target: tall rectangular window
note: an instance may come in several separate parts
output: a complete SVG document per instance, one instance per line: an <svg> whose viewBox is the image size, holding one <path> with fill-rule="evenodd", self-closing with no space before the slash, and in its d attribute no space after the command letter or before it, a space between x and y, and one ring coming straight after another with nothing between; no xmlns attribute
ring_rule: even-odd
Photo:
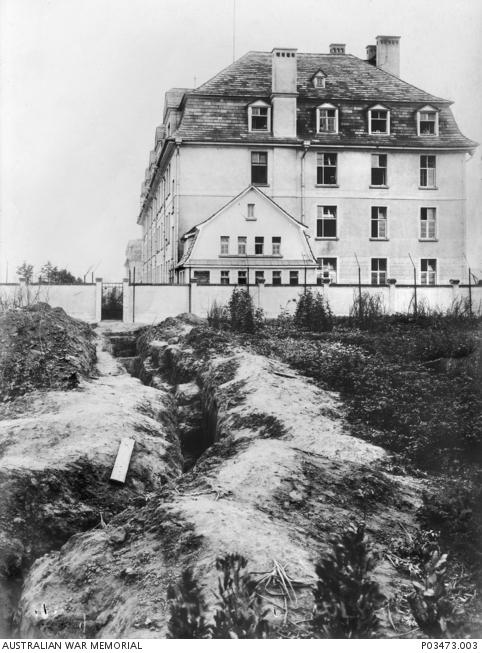
<svg viewBox="0 0 482 653"><path fill-rule="evenodd" d="M436 157L433 155L421 155L420 158L420 186L424 188L434 188L436 184Z"/></svg>
<svg viewBox="0 0 482 653"><path fill-rule="evenodd" d="M421 285L436 285L437 265L436 259L421 259Z"/></svg>
<svg viewBox="0 0 482 653"><path fill-rule="evenodd" d="M337 206L317 206L317 238L336 238L337 234Z"/></svg>
<svg viewBox="0 0 482 653"><path fill-rule="evenodd" d="M272 273L272 285L281 285L282 281L281 271L277 271L275 269Z"/></svg>
<svg viewBox="0 0 482 653"><path fill-rule="evenodd" d="M371 285L385 285L387 281L387 258L371 258Z"/></svg>
<svg viewBox="0 0 482 653"><path fill-rule="evenodd" d="M220 239L220 254L223 255L228 255L229 253L229 236L221 236Z"/></svg>
<svg viewBox="0 0 482 653"><path fill-rule="evenodd" d="M255 208L255 204L253 203L248 203L247 206L247 217L250 218L254 218L255 216L254 212Z"/></svg>
<svg viewBox="0 0 482 653"><path fill-rule="evenodd" d="M297 271L290 271L289 275L289 279L290 285L298 285L299 283L299 272Z"/></svg>
<svg viewBox="0 0 482 653"><path fill-rule="evenodd" d="M266 185L268 178L267 173L268 169L267 160L267 152L251 152L251 183L255 185Z"/></svg>
<svg viewBox="0 0 482 653"><path fill-rule="evenodd" d="M229 285L229 270L222 270L220 276L220 280L222 285Z"/></svg>
<svg viewBox="0 0 482 653"><path fill-rule="evenodd" d="M272 236L272 255L280 255L281 253L281 237L276 236Z"/></svg>
<svg viewBox="0 0 482 653"><path fill-rule="evenodd" d="M237 239L238 245L238 255L245 256L246 254L247 237L243 236L238 236L238 241Z"/></svg>
<svg viewBox="0 0 482 653"><path fill-rule="evenodd" d="M255 283L257 284L266 282L265 281L264 271L260 270L256 270L255 273Z"/></svg>
<svg viewBox="0 0 482 653"><path fill-rule="evenodd" d="M264 251L264 237L255 237L255 255L263 255Z"/></svg>
<svg viewBox="0 0 482 653"><path fill-rule="evenodd" d="M371 238L380 239L387 239L387 207L377 207L371 207Z"/></svg>
<svg viewBox="0 0 482 653"><path fill-rule="evenodd" d="M371 154L371 186L387 186L387 155L383 154Z"/></svg>
<svg viewBox="0 0 482 653"><path fill-rule="evenodd" d="M319 153L317 155L317 185L337 185L337 153Z"/></svg>
<svg viewBox="0 0 482 653"><path fill-rule="evenodd" d="M420 214L420 238L434 240L436 237L436 208L430 207L422 207Z"/></svg>
<svg viewBox="0 0 482 653"><path fill-rule="evenodd" d="M247 285L247 271L245 270L241 270L239 271L238 272L238 284L241 285Z"/></svg>

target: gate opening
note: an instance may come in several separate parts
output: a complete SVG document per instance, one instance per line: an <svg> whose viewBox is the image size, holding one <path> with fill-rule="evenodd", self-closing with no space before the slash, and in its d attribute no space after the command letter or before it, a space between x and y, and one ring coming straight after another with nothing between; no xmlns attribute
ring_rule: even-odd
<svg viewBox="0 0 482 653"><path fill-rule="evenodd" d="M101 316L101 320L123 320L123 283L102 283L102 295Z"/></svg>

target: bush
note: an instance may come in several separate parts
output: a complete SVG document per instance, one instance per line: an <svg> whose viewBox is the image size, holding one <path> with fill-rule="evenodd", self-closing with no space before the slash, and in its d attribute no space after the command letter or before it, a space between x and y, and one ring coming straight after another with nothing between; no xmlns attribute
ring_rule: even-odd
<svg viewBox="0 0 482 653"><path fill-rule="evenodd" d="M216 301L214 301L207 314L208 325L213 328L218 330L228 328L229 324L229 314L226 306L219 305Z"/></svg>
<svg viewBox="0 0 482 653"><path fill-rule="evenodd" d="M252 298L248 290L235 288L234 289L228 305L230 326L233 331L248 333L254 333L261 324L263 319L263 313L261 309L255 309Z"/></svg>
<svg viewBox="0 0 482 653"><path fill-rule="evenodd" d="M294 324L299 327L308 329L316 332L331 331L333 327L333 315L328 301L320 292L313 293L310 288L306 290L301 294L297 303L294 319Z"/></svg>
<svg viewBox="0 0 482 653"><path fill-rule="evenodd" d="M314 593L315 605L313 624L314 632L324 638L375 638L379 622L376 611L380 608L383 597L376 582L370 580L369 575L376 565L376 559L373 550L366 537L364 525L351 524L344 532L331 540L333 548L332 552L315 566L318 580Z"/></svg>
<svg viewBox="0 0 482 653"><path fill-rule="evenodd" d="M354 293L353 303L349 311L350 319L350 323L354 326L365 329L372 329L378 327L381 320L385 315L385 310L383 298L380 294L372 294L369 292L364 292L360 295Z"/></svg>

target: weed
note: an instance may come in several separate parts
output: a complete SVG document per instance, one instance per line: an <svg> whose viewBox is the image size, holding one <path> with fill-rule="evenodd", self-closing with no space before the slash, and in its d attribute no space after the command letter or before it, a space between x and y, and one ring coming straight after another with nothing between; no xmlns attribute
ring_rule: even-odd
<svg viewBox="0 0 482 653"><path fill-rule="evenodd" d="M369 575L376 565L376 558L371 545L366 538L364 525L351 524L342 534L331 539L332 551L316 565L318 581L314 591L315 607L313 621L314 632L321 638L375 638L379 622L376 612L381 605L383 597L377 583L369 579Z"/></svg>
<svg viewBox="0 0 482 653"><path fill-rule="evenodd" d="M380 294L372 294L368 292L364 292L360 295L354 294L353 303L349 311L351 325L361 328L370 330L378 327L382 318L384 317L386 313L383 298Z"/></svg>
<svg viewBox="0 0 482 653"><path fill-rule="evenodd" d="M202 639L209 638L211 634L211 630L205 619L205 615L207 608L202 592L197 581L193 575L192 568L187 568L182 574L181 580L176 588L169 587L168 594L168 598L170 601L170 619L168 625L168 639Z"/></svg>

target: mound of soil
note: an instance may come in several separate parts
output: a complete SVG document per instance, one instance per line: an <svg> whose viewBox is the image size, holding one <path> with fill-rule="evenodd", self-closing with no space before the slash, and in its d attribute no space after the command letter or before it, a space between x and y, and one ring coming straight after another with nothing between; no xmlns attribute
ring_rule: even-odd
<svg viewBox="0 0 482 653"><path fill-rule="evenodd" d="M29 307L11 309L0 315L0 401L7 401L36 389L71 389L78 385L80 378L89 376L92 372L95 364L95 352L94 333L90 326L79 320L69 317L62 308L51 308L48 304L40 303Z"/></svg>
<svg viewBox="0 0 482 653"><path fill-rule="evenodd" d="M392 536L415 528L414 514L420 503L421 483L415 479L393 476L385 451L350 435L343 421L343 409L336 394L320 389L283 364L238 350L214 354L200 363L194 359L204 334L193 331L175 344L160 340L152 343L158 367L176 384L185 401L195 396L195 383L200 390L210 445L191 470L163 490L141 509L130 508L115 517L106 529L92 531L71 539L63 548L37 561L26 581L19 606L21 637L165 637L169 618L168 586L176 583L187 566L192 568L210 602L217 587L216 557L237 552L249 560L249 572L267 576L277 563L285 568L293 582L293 594L284 598L281 586L274 593L266 588L265 599L271 609L270 620L286 623L300 633L311 616L315 561L329 548L330 537L354 521L366 521L369 534L382 556ZM397 593L406 579L383 558L373 574L387 597ZM124 541L114 541L111 534L120 529L125 535Z"/></svg>

